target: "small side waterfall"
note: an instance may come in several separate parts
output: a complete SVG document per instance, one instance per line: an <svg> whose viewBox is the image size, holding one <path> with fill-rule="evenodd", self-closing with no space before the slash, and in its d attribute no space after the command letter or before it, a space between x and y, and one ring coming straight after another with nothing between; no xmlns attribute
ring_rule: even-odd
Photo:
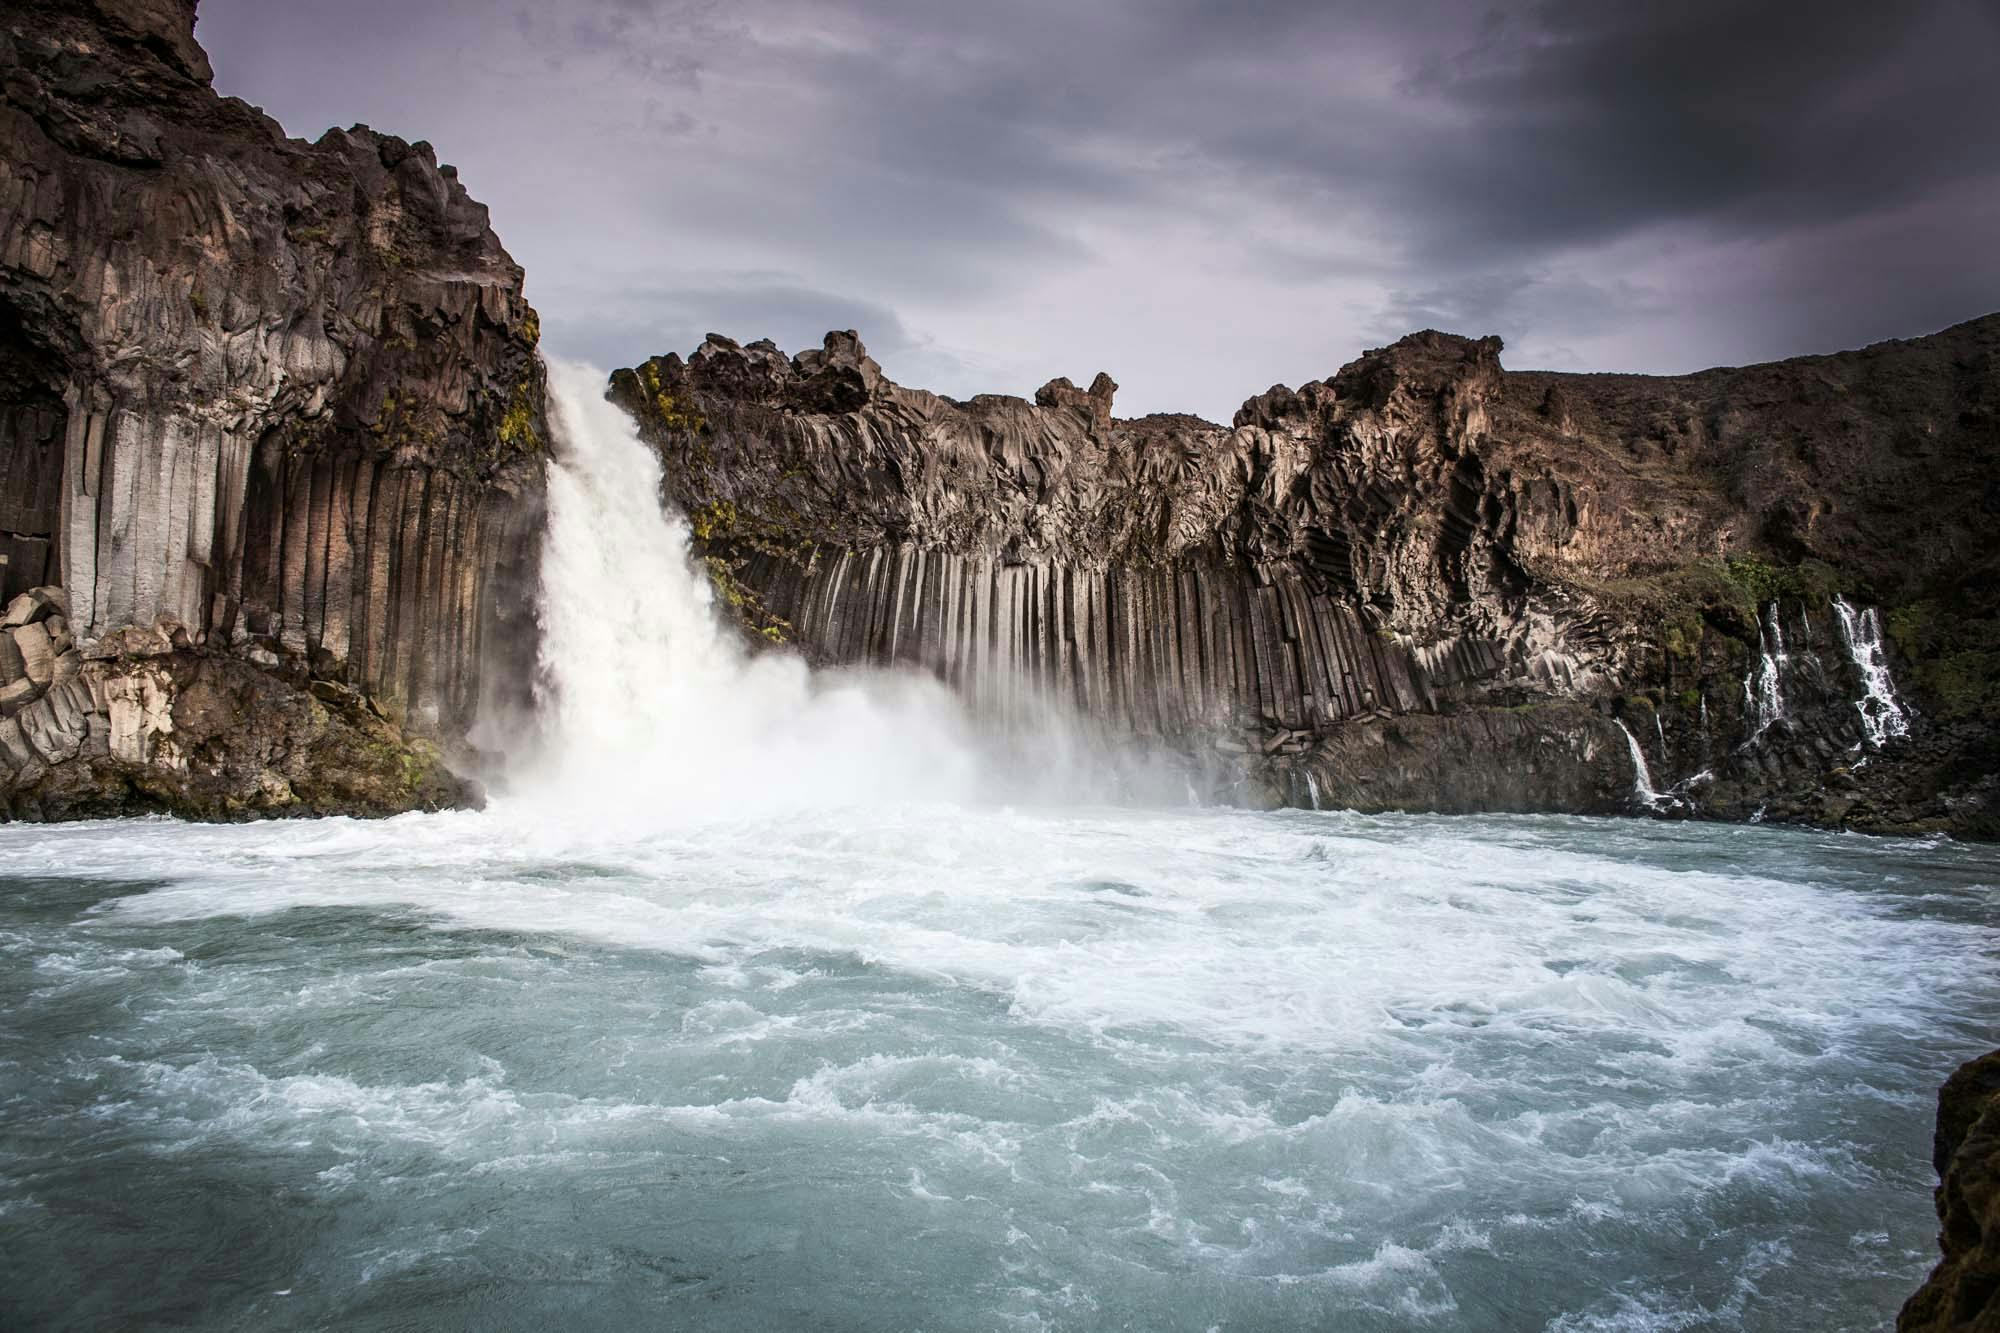
<svg viewBox="0 0 2000 1333"><path fill-rule="evenodd" d="M1647 809L1658 809L1662 798L1654 785L1646 759L1636 738L1623 721L1613 719L1627 740L1630 755L1634 765L1634 798Z"/></svg>
<svg viewBox="0 0 2000 1333"><path fill-rule="evenodd" d="M1783 675L1789 659L1778 614L1778 603L1774 601L1766 605L1760 624L1759 644L1760 660L1746 677L1744 684L1746 710L1755 723L1750 740L1755 741L1775 722L1787 714L1783 691Z"/></svg>
<svg viewBox="0 0 2000 1333"><path fill-rule="evenodd" d="M1863 693L1855 705L1861 717L1865 740L1870 748L1880 748L1887 740L1906 735L1910 729L1907 709L1897 699L1884 645L1879 613L1873 606L1857 610L1842 597L1836 596L1832 603L1845 645L1859 677Z"/></svg>

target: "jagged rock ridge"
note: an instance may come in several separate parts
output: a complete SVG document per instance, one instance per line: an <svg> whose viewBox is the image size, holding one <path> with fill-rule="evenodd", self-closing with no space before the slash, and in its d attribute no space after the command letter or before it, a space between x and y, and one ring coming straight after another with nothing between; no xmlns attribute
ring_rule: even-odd
<svg viewBox="0 0 2000 1333"><path fill-rule="evenodd" d="M1181 415L1117 420L1109 375L1084 390L1057 379L1029 400L986 394L963 403L891 384L850 331L799 357L713 335L686 361L671 355L613 375L612 392L665 457L669 497L686 509L727 600L765 637L789 637L820 660L913 664L937 672L1001 717L1051 696L1124 734L1265 757L1245 766L1250 794L1381 808L1612 810L1630 806L1635 774L1621 722L1679 796L1678 808L1881 827L1984 827L1994 714L1952 718L1948 700L1918 698L1921 727L1881 756L1864 746L1860 678L1831 601L1973 610L1996 502L1992 473L2000 318L1845 355L1674 378L1505 372L1498 341L1424 332L1370 353L1323 381L1255 396L1228 427ZM1747 688L1768 656L1786 710L1769 726Z"/></svg>
<svg viewBox="0 0 2000 1333"><path fill-rule="evenodd" d="M225 653L286 679L304 711L319 706L309 682L362 691L393 728L450 742L466 731L494 680L523 692L533 658L529 601L545 426L535 317L486 214L428 148L358 127L303 144L244 102L215 96L188 0L61 0L0 19L0 598L48 585L65 589L66 627L82 659L122 660L122 630L156 631L186 659ZM51 695L46 684L0 708L7 740L53 709L76 740L0 766L0 798L21 814L50 813L36 793L74 787L79 764L105 783L109 809L136 770L158 765L152 743L115 755L99 690ZM170 749L163 759L183 789L205 761ZM234 791L235 761L210 757L208 777ZM256 809L292 809L294 800L276 788ZM172 791L132 799L179 809Z"/></svg>

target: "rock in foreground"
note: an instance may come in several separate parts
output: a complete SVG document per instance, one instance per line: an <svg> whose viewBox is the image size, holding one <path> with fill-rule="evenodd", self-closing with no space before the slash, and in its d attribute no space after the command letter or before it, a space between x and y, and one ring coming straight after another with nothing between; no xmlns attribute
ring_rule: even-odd
<svg viewBox="0 0 2000 1333"><path fill-rule="evenodd" d="M1945 1084L1940 1094L1933 1160L1940 1178L1936 1198L1943 1258L1926 1283L1904 1306L1897 1323L1898 1333L1995 1333L2000 1330L2000 1050L1964 1064Z"/></svg>

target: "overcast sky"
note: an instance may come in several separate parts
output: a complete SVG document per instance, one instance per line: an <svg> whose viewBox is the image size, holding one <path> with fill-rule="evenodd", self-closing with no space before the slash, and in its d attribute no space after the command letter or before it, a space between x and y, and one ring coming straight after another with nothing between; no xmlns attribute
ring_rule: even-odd
<svg viewBox="0 0 2000 1333"><path fill-rule="evenodd" d="M296 136L359 122L432 144L482 202L528 278L550 349L611 367L694 346L709 329L798 351L830 328L856 327L893 379L960 397L1112 372L1120 416L1179 409L1225 420L1251 392L1326 376L1360 351L1424 326L1505 337L1510 367L1680 371L1907 337L2000 308L2000 5L1993 0L1751 0L1315 3L1310 0L398 0L201 0L197 34L212 56L218 89L262 106Z"/></svg>

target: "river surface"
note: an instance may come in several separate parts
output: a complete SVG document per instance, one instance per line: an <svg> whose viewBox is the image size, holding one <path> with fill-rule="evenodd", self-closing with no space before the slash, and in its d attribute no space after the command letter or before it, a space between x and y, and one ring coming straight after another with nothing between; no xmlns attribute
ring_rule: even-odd
<svg viewBox="0 0 2000 1333"><path fill-rule="evenodd" d="M488 813L226 828L147 822L0 829L0 1325L412 1328L1881 1329L1934 1260L1928 1144L1937 1083L2000 1027L1996 854L1962 845L1640 821L911 804L696 819L642 833L502 804Z"/></svg>

